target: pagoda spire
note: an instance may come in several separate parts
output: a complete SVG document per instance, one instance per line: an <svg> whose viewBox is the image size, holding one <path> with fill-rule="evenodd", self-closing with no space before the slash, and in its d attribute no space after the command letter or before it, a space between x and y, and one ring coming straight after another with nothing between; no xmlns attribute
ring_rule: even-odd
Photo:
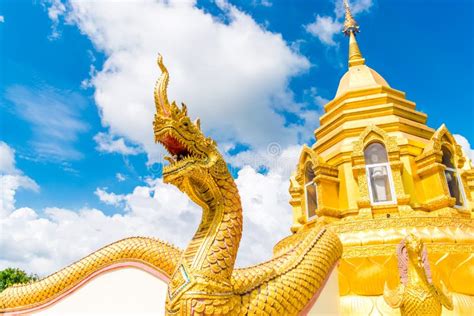
<svg viewBox="0 0 474 316"><path fill-rule="evenodd" d="M365 60L362 55L359 48L358 44L356 40L356 34L360 32L358 23L357 23L352 15L348 2L344 0L345 18L343 30L344 34L349 37L349 62L348 60L349 67L360 65L365 65Z"/></svg>

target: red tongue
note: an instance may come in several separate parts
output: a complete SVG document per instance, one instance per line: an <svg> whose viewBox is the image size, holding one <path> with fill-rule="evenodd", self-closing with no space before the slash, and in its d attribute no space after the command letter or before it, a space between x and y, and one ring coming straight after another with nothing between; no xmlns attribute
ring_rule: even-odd
<svg viewBox="0 0 474 316"><path fill-rule="evenodd" d="M164 137L162 143L166 146L168 151L173 155L178 155L183 153L186 152L186 149L173 137L169 135L168 135Z"/></svg>

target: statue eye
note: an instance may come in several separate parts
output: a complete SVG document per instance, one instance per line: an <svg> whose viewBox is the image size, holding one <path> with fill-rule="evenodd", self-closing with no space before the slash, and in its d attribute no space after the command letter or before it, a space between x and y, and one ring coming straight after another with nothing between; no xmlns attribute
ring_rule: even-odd
<svg viewBox="0 0 474 316"><path fill-rule="evenodd" d="M188 127L189 123L185 121L184 123L183 121L183 125L186 127Z"/></svg>

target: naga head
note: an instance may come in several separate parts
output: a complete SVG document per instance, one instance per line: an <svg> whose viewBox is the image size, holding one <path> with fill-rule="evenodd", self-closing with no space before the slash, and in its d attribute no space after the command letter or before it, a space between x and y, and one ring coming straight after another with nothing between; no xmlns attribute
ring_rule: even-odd
<svg viewBox="0 0 474 316"><path fill-rule="evenodd" d="M418 271L422 272L427 279L430 284L432 282L431 271L428 260L428 255L427 250L422 240L417 236L411 233L410 233L401 241L398 247L398 265L401 279L403 283L406 283L408 279L407 270L408 272L408 265L413 265Z"/></svg>
<svg viewBox="0 0 474 316"><path fill-rule="evenodd" d="M426 250L422 241L419 237L413 234L409 234L405 239L405 246L407 251L408 259L412 261L413 263L419 265L417 266L423 267L423 261L424 253L422 252L426 251Z"/></svg>
<svg viewBox="0 0 474 316"><path fill-rule="evenodd" d="M216 167L216 165L225 164L217 148L215 141L210 138L205 137L200 128L200 123L199 119L193 121L188 117L186 105L183 103L179 108L174 101L170 104L167 97L167 88L169 80L169 74L163 62L161 54L157 61L162 73L156 84L154 94L156 108L156 112L153 124L154 130L155 142L161 143L170 154L164 158L170 163L163 167L163 176L164 182L172 184L184 191L191 186L186 185L186 181L202 182L206 182L209 175Z"/></svg>

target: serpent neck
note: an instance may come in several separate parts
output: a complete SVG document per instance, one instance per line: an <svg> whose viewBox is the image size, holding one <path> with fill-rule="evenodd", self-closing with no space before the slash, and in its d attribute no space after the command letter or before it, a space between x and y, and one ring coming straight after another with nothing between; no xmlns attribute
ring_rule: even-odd
<svg viewBox="0 0 474 316"><path fill-rule="evenodd" d="M230 287L230 281L235 262L242 233L242 211L240 199L236 185L232 177L229 172L226 172L218 178L212 178L211 181L206 182L206 186L198 185L191 183L194 191L200 196L202 211L202 216L200 224L194 236L185 251L182 259L190 269L190 274L216 282L220 284L225 288Z"/></svg>
<svg viewBox="0 0 474 316"><path fill-rule="evenodd" d="M423 263L418 262L418 258L410 259L412 258L408 259L412 262L408 265L408 283L411 284L420 284L428 283L424 268L422 264Z"/></svg>

